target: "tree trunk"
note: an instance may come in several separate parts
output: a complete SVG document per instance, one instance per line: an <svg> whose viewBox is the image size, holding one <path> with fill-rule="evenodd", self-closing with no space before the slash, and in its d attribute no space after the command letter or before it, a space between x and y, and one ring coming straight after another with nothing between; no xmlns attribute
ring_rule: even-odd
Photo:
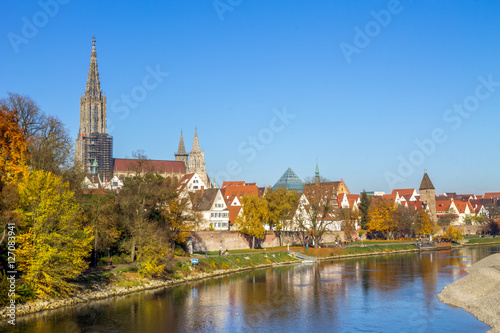
<svg viewBox="0 0 500 333"><path fill-rule="evenodd" d="M7 226L5 223L4 228L4 230L2 236L2 238L0 240L0 245L2 244L4 240L6 235Z"/></svg>
<svg viewBox="0 0 500 333"><path fill-rule="evenodd" d="M255 236L253 236L252 241L252 249L256 248L255 247Z"/></svg>
<svg viewBox="0 0 500 333"><path fill-rule="evenodd" d="M132 243L131 250L131 262L134 262L135 256L135 238Z"/></svg>

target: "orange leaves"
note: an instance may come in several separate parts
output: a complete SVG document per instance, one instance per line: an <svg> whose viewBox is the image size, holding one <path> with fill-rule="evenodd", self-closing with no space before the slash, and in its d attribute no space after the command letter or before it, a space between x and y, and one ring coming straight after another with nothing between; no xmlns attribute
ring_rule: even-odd
<svg viewBox="0 0 500 333"><path fill-rule="evenodd" d="M26 139L18 124L16 111L9 111L4 108L0 109L0 181L9 182L15 180L26 169L26 162L27 148Z"/></svg>
<svg viewBox="0 0 500 333"><path fill-rule="evenodd" d="M389 200L379 199L370 207L369 217L369 221L367 225L369 232L378 231L387 234L392 234L396 230L397 226L396 216L397 209L395 203Z"/></svg>

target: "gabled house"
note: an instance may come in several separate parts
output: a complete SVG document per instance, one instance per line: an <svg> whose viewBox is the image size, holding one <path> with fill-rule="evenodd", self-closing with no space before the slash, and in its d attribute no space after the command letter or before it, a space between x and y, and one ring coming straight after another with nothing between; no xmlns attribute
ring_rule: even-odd
<svg viewBox="0 0 500 333"><path fill-rule="evenodd" d="M180 198L186 197L189 192L197 191L203 189L201 188L206 189L206 186L199 175L196 173L191 173L183 176L180 181L178 188L178 192L180 193Z"/></svg>
<svg viewBox="0 0 500 333"><path fill-rule="evenodd" d="M201 190L189 192L192 208L194 211L199 213L200 221L199 229L208 229L211 227L216 230L227 230L229 227L229 210L224 200L220 189L206 189L202 188Z"/></svg>
<svg viewBox="0 0 500 333"><path fill-rule="evenodd" d="M256 183L247 183L243 181L224 181L221 187L221 193L224 201L229 210L229 225L233 225L236 219L241 212L242 204L242 199L245 194L253 194L259 196L262 191L257 187Z"/></svg>

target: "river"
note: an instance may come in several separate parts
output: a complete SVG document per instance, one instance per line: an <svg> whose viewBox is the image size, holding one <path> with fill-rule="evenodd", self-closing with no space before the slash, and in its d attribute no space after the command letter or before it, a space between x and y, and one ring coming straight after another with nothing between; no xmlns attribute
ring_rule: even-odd
<svg viewBox="0 0 500 333"><path fill-rule="evenodd" d="M19 332L66 332L70 333L97 332L307 332L485 332L490 328L462 309L452 308L439 302L437 295L446 285L467 274L464 269L489 254L500 252L500 246L462 248L445 251L390 255L284 266L241 273L213 279L195 282L168 289L157 289L17 318L16 329L9 329L2 323L0 330Z"/></svg>

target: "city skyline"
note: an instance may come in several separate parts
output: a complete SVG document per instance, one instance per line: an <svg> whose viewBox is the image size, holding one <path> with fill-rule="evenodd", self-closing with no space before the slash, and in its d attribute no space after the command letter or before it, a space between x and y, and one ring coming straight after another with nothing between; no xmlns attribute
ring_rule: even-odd
<svg viewBox="0 0 500 333"><path fill-rule="evenodd" d="M95 34L101 86L107 97L108 131L114 138L114 157L131 157L133 151L143 149L150 159L173 160L182 130L187 148L191 146L196 126L205 157L208 176L223 180L239 180L272 186L289 167L302 179L313 176L317 157L321 176L333 180L344 179L351 192L378 190L389 192L395 188L417 188L426 168L437 192L483 193L498 191L500 182L494 171L499 161L497 133L499 129L500 75L497 63L500 40L495 34L500 26L494 16L499 4L459 2L451 4L403 1L376 1L369 3L308 4L297 2L280 5L259 2L259 7L244 1L218 6L211 2L200 4L132 4L59 2L54 0L35 3L2 3L3 16L1 51L6 59L2 68L1 98L12 92L32 97L44 112L59 117L68 128L73 140L78 136L79 100L85 89L92 38Z"/></svg>

